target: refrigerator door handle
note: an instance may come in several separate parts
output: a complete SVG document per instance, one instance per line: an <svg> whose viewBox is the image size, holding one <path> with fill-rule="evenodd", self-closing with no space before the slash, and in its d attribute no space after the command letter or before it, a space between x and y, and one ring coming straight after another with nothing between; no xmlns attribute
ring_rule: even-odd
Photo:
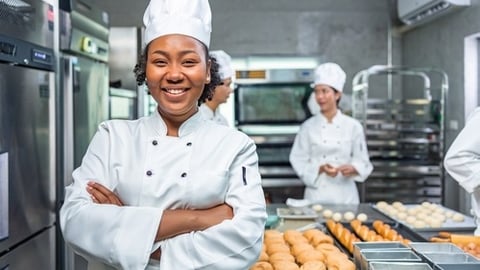
<svg viewBox="0 0 480 270"><path fill-rule="evenodd" d="M63 100L62 105L62 111L61 115L63 116L62 122L63 146L63 166L64 164L63 178L62 188L73 182L72 175L74 164L74 93L80 87L79 78L79 70L75 63L76 63L76 57L62 57L62 80L61 82L63 87L62 96ZM63 203L64 190L63 190L60 197Z"/></svg>

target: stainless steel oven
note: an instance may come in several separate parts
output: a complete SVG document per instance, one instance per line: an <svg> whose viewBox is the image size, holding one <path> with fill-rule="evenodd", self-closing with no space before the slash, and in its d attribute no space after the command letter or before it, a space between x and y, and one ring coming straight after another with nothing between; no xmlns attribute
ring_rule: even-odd
<svg viewBox="0 0 480 270"><path fill-rule="evenodd" d="M312 70L308 69L271 69L269 70L241 70L236 72L236 76L234 96L234 118L236 127L251 137L256 142L263 188L268 202L278 203L285 202L287 197L302 198L304 186L289 163L289 154L296 134L301 123L311 116L307 103L312 90L309 84L313 81Z"/></svg>

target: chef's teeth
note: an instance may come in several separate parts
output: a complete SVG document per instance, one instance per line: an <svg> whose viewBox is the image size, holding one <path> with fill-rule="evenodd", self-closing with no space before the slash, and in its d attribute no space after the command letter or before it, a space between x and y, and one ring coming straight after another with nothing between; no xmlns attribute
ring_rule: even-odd
<svg viewBox="0 0 480 270"><path fill-rule="evenodd" d="M184 92L184 90L182 89L166 89L167 92L171 94L180 94Z"/></svg>

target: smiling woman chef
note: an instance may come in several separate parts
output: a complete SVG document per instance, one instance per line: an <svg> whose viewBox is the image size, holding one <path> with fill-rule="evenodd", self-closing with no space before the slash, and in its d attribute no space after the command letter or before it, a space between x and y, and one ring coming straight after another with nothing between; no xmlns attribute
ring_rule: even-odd
<svg viewBox="0 0 480 270"><path fill-rule="evenodd" d="M89 269L237 269L245 270L256 261L261 249L266 213L254 142L241 132L206 120L198 110L198 101L208 96L219 81L216 63L208 58L211 23L210 7L207 0L152 0L144 15L146 45L144 56L136 67L137 81L146 81L151 94L158 104L157 110L150 116L133 121L113 120L101 123L79 167L73 173L74 182L66 188L66 197L60 213L61 228L66 242L77 252L89 260Z"/></svg>
<svg viewBox="0 0 480 270"><path fill-rule="evenodd" d="M342 113L338 107L345 81L346 75L339 65L332 63L324 63L317 67L314 74L314 92L315 98L320 108L320 113L312 112L314 115L302 124L294 142L290 155L290 161L297 174L306 186L304 195L304 199L317 203L346 204L359 204L359 196L355 181L365 181L374 168L370 162L362 126L358 121Z"/></svg>

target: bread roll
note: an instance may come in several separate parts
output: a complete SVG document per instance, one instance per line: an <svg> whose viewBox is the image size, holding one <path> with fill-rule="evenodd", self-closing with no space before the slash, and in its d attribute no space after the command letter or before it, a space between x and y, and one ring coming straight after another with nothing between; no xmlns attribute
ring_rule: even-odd
<svg viewBox="0 0 480 270"><path fill-rule="evenodd" d="M279 261L281 262L277 262L273 263L274 269L277 270L298 270L300 269L298 265L296 263L287 261Z"/></svg>
<svg viewBox="0 0 480 270"><path fill-rule="evenodd" d="M266 262L257 262L249 269L252 270L274 270L273 266L270 263Z"/></svg>
<svg viewBox="0 0 480 270"><path fill-rule="evenodd" d="M308 242L308 241L303 235L301 232L294 230L286 230L284 233L284 238L287 243L291 244L303 242Z"/></svg>
<svg viewBox="0 0 480 270"><path fill-rule="evenodd" d="M291 253L296 257L296 256L300 255L300 253L311 250L314 250L315 248L309 244L305 243L298 243L294 245L293 245L291 249Z"/></svg>
<svg viewBox="0 0 480 270"><path fill-rule="evenodd" d="M314 250L306 250L302 252L297 256L296 257L296 261L300 263L301 264L303 264L309 261L322 261L322 262L326 261L326 257L325 256L321 251L316 250L312 249Z"/></svg>
<svg viewBox="0 0 480 270"><path fill-rule="evenodd" d="M288 253L280 252L269 255L269 259L270 263L274 264L275 262L284 261L291 262L295 262L295 259L292 254Z"/></svg>
<svg viewBox="0 0 480 270"><path fill-rule="evenodd" d="M323 262L317 261L309 261L305 263L300 267L300 270L327 270L326 266Z"/></svg>
<svg viewBox="0 0 480 270"><path fill-rule="evenodd" d="M267 253L264 251L263 250L260 254L259 258L258 259L259 262L264 261L268 262L269 261L269 257Z"/></svg>
<svg viewBox="0 0 480 270"><path fill-rule="evenodd" d="M269 255L273 255L271 254L282 252L286 253L290 253L290 249L288 245L287 244L275 243L273 244L267 245L267 254Z"/></svg>
<svg viewBox="0 0 480 270"><path fill-rule="evenodd" d="M360 213L357 215L357 219L362 222L363 222L367 221L368 217L365 213Z"/></svg>
<svg viewBox="0 0 480 270"><path fill-rule="evenodd" d="M347 220L345 221L349 222L355 218L355 214L353 212L349 211L348 211L346 212L345 212L343 216L344 220Z"/></svg>

